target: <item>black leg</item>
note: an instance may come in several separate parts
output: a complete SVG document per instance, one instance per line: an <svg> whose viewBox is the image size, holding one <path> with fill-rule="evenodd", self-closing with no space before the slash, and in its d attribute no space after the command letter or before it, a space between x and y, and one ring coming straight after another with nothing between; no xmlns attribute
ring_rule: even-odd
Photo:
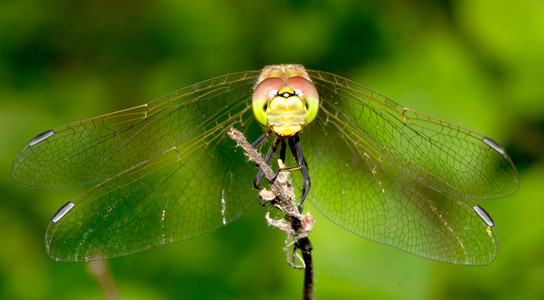
<svg viewBox="0 0 544 300"><path fill-rule="evenodd" d="M298 135L296 135L289 139L289 145L291 149L292 153L296 160L300 168L303 178L303 195L300 203L298 207L299 212L302 212L304 202L308 194L311 187L311 183L310 178L305 160L302 153L300 142Z"/></svg>
<svg viewBox="0 0 544 300"><path fill-rule="evenodd" d="M286 140L282 139L280 147L280 152L279 157L285 165L286 150L286 146L285 141Z"/></svg>
<svg viewBox="0 0 544 300"><path fill-rule="evenodd" d="M266 163L269 164L276 150L278 143L279 143L277 137L272 146L269 150L265 159ZM264 142L271 132L270 131L263 134L255 141L251 144L253 148L257 148L258 147ZM260 169L254 181L254 186L257 190L264 175ZM255 168L259 169L256 165Z"/></svg>
<svg viewBox="0 0 544 300"><path fill-rule="evenodd" d="M262 144L266 139L269 136L270 132L269 130L268 132L267 132L263 134L255 141L251 144L253 148L256 148Z"/></svg>
<svg viewBox="0 0 544 300"><path fill-rule="evenodd" d="M270 149L265 158L265 162L269 165L274 155L278 145L282 142L281 140L276 138L276 139ZM259 189L260 189L260 184L264 175L264 174L260 168L254 180L254 188ZM267 206L261 200L260 196L259 195L258 199L261 206Z"/></svg>

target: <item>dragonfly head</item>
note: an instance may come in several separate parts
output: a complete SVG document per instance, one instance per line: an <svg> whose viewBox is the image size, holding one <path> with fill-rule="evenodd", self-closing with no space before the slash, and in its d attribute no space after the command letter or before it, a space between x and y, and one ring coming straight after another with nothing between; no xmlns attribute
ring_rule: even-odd
<svg viewBox="0 0 544 300"><path fill-rule="evenodd" d="M318 94L309 77L303 67L299 65L279 65L275 66L269 66L264 69L260 76L255 89L253 97L253 111L256 118L261 124L267 126L275 133L280 136L292 136L301 131L303 127L314 120L317 114L319 105Z"/></svg>

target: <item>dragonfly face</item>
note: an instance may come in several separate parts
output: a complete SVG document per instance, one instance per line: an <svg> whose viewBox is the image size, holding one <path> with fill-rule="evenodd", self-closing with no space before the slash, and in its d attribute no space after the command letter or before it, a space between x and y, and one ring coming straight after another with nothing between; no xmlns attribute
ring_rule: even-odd
<svg viewBox="0 0 544 300"><path fill-rule="evenodd" d="M262 124L280 137L299 139L312 181L312 192L307 199L334 223L365 238L393 246L426 258L454 263L479 265L490 263L496 255L498 242L494 221L474 200L501 197L514 193L518 185L516 168L502 147L492 139L451 123L411 110L361 85L342 77L321 71L305 70L299 65L268 66L264 70L227 74L185 88L143 105L69 124L46 131L32 139L17 156L12 167L12 176L18 183L39 187L64 187L92 183L96 186L67 203L54 215L47 231L45 242L47 254L58 261L84 261L122 256L160 245L194 237L232 222L255 203L256 192L249 187L256 174L243 155L234 151L233 142L225 134L231 126L240 129L249 140L262 136Z"/></svg>
<svg viewBox="0 0 544 300"><path fill-rule="evenodd" d="M269 127L271 131L280 136L291 136L301 131L303 127L314 120L317 114L319 105L319 98L317 92L304 68L300 65L279 65L275 66L267 66L258 78L253 98L253 111L258 121L263 125Z"/></svg>

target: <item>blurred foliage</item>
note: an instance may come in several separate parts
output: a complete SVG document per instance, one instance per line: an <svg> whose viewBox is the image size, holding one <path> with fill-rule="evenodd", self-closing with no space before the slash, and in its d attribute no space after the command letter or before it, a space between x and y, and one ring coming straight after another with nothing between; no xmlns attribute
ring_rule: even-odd
<svg viewBox="0 0 544 300"><path fill-rule="evenodd" d="M34 135L55 126L147 102L169 92L213 76L280 63L300 63L309 68L332 72L355 80L407 106L481 132L500 142L509 152L519 169L520 189L514 196L481 203L496 221L501 245L497 259L487 267L468 267L428 261L393 248L369 242L335 226L310 206L306 206L317 219L313 233L317 299L531 299L544 298L544 203L541 198L544 193L544 88L544 3L540 1L332 1L251 1L247 0L159 1L2 1L0 8L0 181L3 193L0 202L0 299L99 299L103 295L84 265L50 262L43 249L43 237L49 220L57 208L86 188L36 190L13 184L8 172L17 153ZM109 261L117 286L125 299L294 299L301 297L302 273L287 266L282 250L283 234L266 227L261 207L255 206L235 223L201 237Z"/></svg>

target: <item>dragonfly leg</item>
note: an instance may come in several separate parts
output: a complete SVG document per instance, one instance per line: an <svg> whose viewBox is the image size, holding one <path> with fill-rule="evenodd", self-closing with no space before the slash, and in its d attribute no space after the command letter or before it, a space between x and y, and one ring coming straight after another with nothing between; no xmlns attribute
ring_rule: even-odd
<svg viewBox="0 0 544 300"><path fill-rule="evenodd" d="M251 144L253 148L256 148L262 144L270 134L271 132L269 131L263 134L256 140Z"/></svg>
<svg viewBox="0 0 544 300"><path fill-rule="evenodd" d="M281 140L276 138L276 139L270 149L265 158L265 162L269 165L274 155L278 145L283 141ZM254 181L254 188L259 189L260 189L260 184L264 175L264 173L259 169ZM258 199L261 206L265 206L268 204L263 203L261 198L259 195Z"/></svg>
<svg viewBox="0 0 544 300"><path fill-rule="evenodd" d="M277 138L267 154L265 160L268 165L272 159L277 147L277 146L279 142ZM254 148L258 147L264 142L271 132L270 131L263 134L255 141L250 145ZM260 169L254 181L254 186L257 190L264 175ZM255 167L258 169L257 165Z"/></svg>
<svg viewBox="0 0 544 300"><path fill-rule="evenodd" d="M256 140L251 144L252 148L256 149L258 147L264 142L271 133L271 131L267 131L269 132L264 133ZM254 166L256 167L254 168L259 169L257 165ZM244 155L248 156L247 154Z"/></svg>
<svg viewBox="0 0 544 300"><path fill-rule="evenodd" d="M303 193L300 204L299 203L298 208L299 212L302 212L304 202L308 194L311 187L311 183L306 162L302 153L299 136L296 134L293 138L289 139L289 145L291 149L292 153L298 164L298 168L300 168L303 178Z"/></svg>
<svg viewBox="0 0 544 300"><path fill-rule="evenodd" d="M280 148L280 152L279 157L284 164L285 162L286 150L286 146L285 141L283 138L281 141ZM272 178L271 182L274 182L279 174L280 171L289 171L292 169L298 169L297 167L293 168L292 168L286 167L288 168L277 168L279 169L275 172L275 176Z"/></svg>
<svg viewBox="0 0 544 300"><path fill-rule="evenodd" d="M267 131L269 132L264 133L256 140L251 144L252 148L256 149L258 147L264 142L271 133L271 131ZM256 167L254 168L259 169L257 165L254 166ZM248 156L247 154L244 155Z"/></svg>
<svg viewBox="0 0 544 300"><path fill-rule="evenodd" d="M279 158L283 161L281 162L285 163L286 150L286 146L285 141L286 140L282 139L280 147L280 151Z"/></svg>

